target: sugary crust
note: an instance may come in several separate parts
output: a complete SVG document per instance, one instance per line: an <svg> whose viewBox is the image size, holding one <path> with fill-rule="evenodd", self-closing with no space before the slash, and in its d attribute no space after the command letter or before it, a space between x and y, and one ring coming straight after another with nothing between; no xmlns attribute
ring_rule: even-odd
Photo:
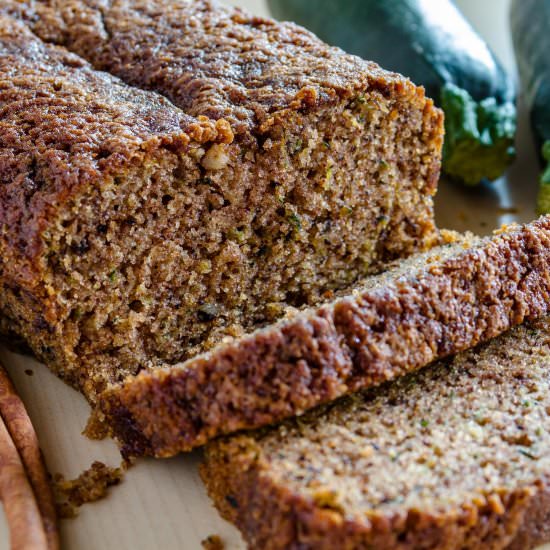
<svg viewBox="0 0 550 550"><path fill-rule="evenodd" d="M536 547L546 542L550 541L550 487L548 483L545 485L539 485L534 496L530 500L529 504L526 508L522 522L512 542L506 548L506 550L525 550Z"/></svg>
<svg viewBox="0 0 550 550"><path fill-rule="evenodd" d="M407 78L383 70L377 65L328 46L308 31L292 23L279 23L272 20L256 17L239 9L229 8L211 0L112 0L106 3L87 0L32 0L24 2L3 2L4 9L24 18L42 39L61 44L92 62L95 67L115 74L132 85L158 91L191 115L204 115L214 119L224 118L229 121L237 134L254 139L274 126L292 110L307 111L336 103L371 88L380 89L384 94L409 93L414 90L423 98L423 89L415 87ZM433 105L428 99L427 106L432 109Z"/></svg>
<svg viewBox="0 0 550 550"><path fill-rule="evenodd" d="M550 351L550 317L543 317L524 324L484 344L371 391L360 392L274 427L215 441L207 446L201 473L210 494L223 516L238 525L251 548L308 548L445 549L527 550L550 540L550 472L548 468L548 359Z"/></svg>
<svg viewBox="0 0 550 550"><path fill-rule="evenodd" d="M2 266L2 279L5 284L23 285L28 289L43 288L43 273L37 264L42 248L42 233L55 218L64 203L86 186L98 186L118 175L123 175L131 162L144 162L156 150L163 148L175 152L185 150L190 141L227 141L233 138L224 125L204 118L196 119L182 112L161 96L129 87L110 75L95 71L82 59L60 48L44 44L22 25L9 18L1 17L0 22L0 211Z"/></svg>
<svg viewBox="0 0 550 550"><path fill-rule="evenodd" d="M470 504L446 512L436 513L425 510L410 510L392 515L374 511L362 520L346 516L334 510L323 508L301 495L276 482L270 474L269 464L262 455L261 449L251 437L243 435L217 442L208 447L200 472L209 494L223 517L236 525L241 531L250 548L301 550L361 549L408 550L427 548L434 550L453 550L464 548L471 550L527 550L549 540L547 517L550 512L549 485L542 481L532 485L510 490L504 489L484 495L485 499L477 505Z"/></svg>
<svg viewBox="0 0 550 550"><path fill-rule="evenodd" d="M434 259L426 265L424 257L408 273L382 278L378 283L347 297L218 348L213 352L190 360L179 367L142 373L104 395L98 419L107 421L126 454L166 456L201 445L213 437L246 428L256 428L299 413L352 391L376 385L423 366L434 360L473 346L489 339L524 321L547 313L550 300L550 217L511 230L469 248L455 243L456 251L440 261Z"/></svg>

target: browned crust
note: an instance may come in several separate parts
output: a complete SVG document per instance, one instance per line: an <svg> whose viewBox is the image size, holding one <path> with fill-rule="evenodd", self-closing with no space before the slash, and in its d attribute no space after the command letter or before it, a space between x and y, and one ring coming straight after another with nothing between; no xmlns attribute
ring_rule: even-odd
<svg viewBox="0 0 550 550"><path fill-rule="evenodd" d="M44 232L62 207L83 189L91 188L126 171L132 163L145 162L160 148L179 153L185 151L191 141L232 141L233 135L225 122L189 116L159 95L128 87L115 77L95 71L82 59L61 48L43 43L22 24L8 17L0 17L0 226L2 230L0 242L2 283L13 287L16 292L31 292L48 306L55 300L45 291L43 268L40 264Z"/></svg>
<svg viewBox="0 0 550 550"><path fill-rule="evenodd" d="M550 541L550 488L547 482L537 486L537 492L531 499L524 515L524 519L517 532L513 540L507 548L507 550L525 550L536 547Z"/></svg>
<svg viewBox="0 0 550 550"><path fill-rule="evenodd" d="M45 0L23 1L2 1L2 9L26 21L43 40L60 44L88 60L97 68L118 76L131 85L160 92L189 114L228 119L238 135L252 137L265 133L287 116L289 111L307 111L337 103L369 88L379 89L387 93L398 93L416 88L411 82L400 75L382 70L376 63L365 61L326 44L302 27L255 16L238 8L232 8L211 0L122 0L100 3L83 0ZM423 89L417 88L423 98Z"/></svg>
<svg viewBox="0 0 550 550"><path fill-rule="evenodd" d="M439 513L410 510L390 516L374 511L363 518L345 517L338 511L326 509L278 484L269 475L269 466L262 455L261 450L249 436L240 436L218 442L208 447L205 461L201 467L201 476L213 501L222 515L240 529L250 548L302 550L362 549L411 550L421 548L436 550L463 548L471 550L494 550L508 548L515 550L526 550L550 539L547 519L550 512L549 486L546 480L513 490L502 490L487 495L477 503L465 505L457 509Z"/></svg>
<svg viewBox="0 0 550 550"><path fill-rule="evenodd" d="M445 260L418 267L410 274L303 314L186 362L182 367L142 373L103 395L98 419L106 420L126 455L168 456L200 445L214 437L246 428L255 428L289 417L357 389L371 387L423 366L437 359L470 347L496 336L527 319L548 313L550 300L550 216L496 236L480 245L461 251Z"/></svg>

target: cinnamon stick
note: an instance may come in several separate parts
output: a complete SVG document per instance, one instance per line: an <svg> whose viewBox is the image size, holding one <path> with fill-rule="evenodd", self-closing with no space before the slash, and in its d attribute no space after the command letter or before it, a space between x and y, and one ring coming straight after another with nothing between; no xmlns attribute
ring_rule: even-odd
<svg viewBox="0 0 550 550"><path fill-rule="evenodd" d="M41 515L26 473L18 452L5 425L4 421L0 418L0 498L2 499L10 533L10 544L11 550L42 550L47 548L47 540Z"/></svg>
<svg viewBox="0 0 550 550"><path fill-rule="evenodd" d="M28 480L36 501L47 542L47 546L42 547L51 550L58 550L59 544L56 510L53 493L36 433L23 403L16 391L5 368L0 363L0 414L4 423L4 429L12 439L15 448L23 465L23 471L28 476ZM4 444L0 449L0 461L4 448ZM38 528L33 524L29 524L33 529ZM0 492L0 496L4 499L4 495ZM12 526L10 522L10 532L12 532ZM5 500L6 512L8 505ZM22 529L26 529L23 525Z"/></svg>

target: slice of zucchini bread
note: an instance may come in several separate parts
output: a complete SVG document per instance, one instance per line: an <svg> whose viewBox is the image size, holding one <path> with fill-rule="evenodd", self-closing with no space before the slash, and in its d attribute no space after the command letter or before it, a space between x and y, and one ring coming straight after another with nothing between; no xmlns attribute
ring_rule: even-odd
<svg viewBox="0 0 550 550"><path fill-rule="evenodd" d="M215 49L233 52L218 58L198 49L189 57L220 73L219 82L194 68L187 83L170 68L173 84L189 91L186 113L159 95L126 85L113 76L93 70L82 58L40 40L28 28L6 16L0 22L0 199L1 309L11 330L24 336L36 354L94 402L106 385L115 384L140 370L183 360L214 345L226 336L235 336L277 318L286 306L313 305L332 292L369 273L385 258L428 247L438 238L432 219L432 197L438 173L441 139L441 114L410 81L325 46L298 29L280 29L270 22L245 22L222 10L217 27L225 29ZM224 64L231 58L235 68L266 82L264 87L248 94L246 86L238 85L242 97L221 89ZM295 56L301 84L276 73L275 58L287 51L289 59L278 67L293 66ZM201 115L199 105L217 105L206 89L234 99L232 104ZM272 43L270 63L253 65L257 45ZM250 30L249 53L239 54L237 36ZM178 23L199 26L200 17L190 14ZM237 140L240 120L250 131ZM135 43L135 50L152 51L146 44ZM267 98L263 104L254 94Z"/></svg>
<svg viewBox="0 0 550 550"><path fill-rule="evenodd" d="M201 445L211 438L242 429L258 427L289 417L358 389L376 385L424 366L435 360L485 341L524 321L550 312L550 216L523 227L511 227L508 231L486 239L467 237L399 262L394 268L357 284L317 307L289 313L286 319L250 334L221 344L213 350L170 368L149 369L106 391L100 400L98 418L121 443L124 454L166 456Z"/></svg>
<svg viewBox="0 0 550 550"><path fill-rule="evenodd" d="M488 343L371 391L360 393L263 432L220 440L208 446L201 474L220 513L239 527L250 547L268 550L290 549L463 550L527 550L550 540L550 317L518 327Z"/></svg>

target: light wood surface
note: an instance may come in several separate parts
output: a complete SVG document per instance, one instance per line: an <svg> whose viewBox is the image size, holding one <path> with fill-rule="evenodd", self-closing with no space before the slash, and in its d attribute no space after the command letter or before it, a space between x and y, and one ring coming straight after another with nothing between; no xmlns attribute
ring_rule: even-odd
<svg viewBox="0 0 550 550"><path fill-rule="evenodd" d="M61 527L63 548L67 550L147 550L152 549L175 550L199 550L201 540L212 534L220 534L228 550L244 549L244 545L235 529L220 518L210 504L197 473L198 453L167 460L143 460L128 471L122 484L112 489L109 497L97 503L84 506L76 519L63 521ZM29 411L39 436L51 473L60 472L67 477L75 477L97 459L113 466L119 465L120 457L112 441L93 442L81 435L90 411L83 398L48 372L46 368L30 358L0 350L0 359L7 367ZM531 220L534 216L533 208L536 189L537 163L525 113L522 113L518 142L519 156L508 177L491 186L467 190L442 182L437 201L437 215L440 226L461 230L470 229L478 233L488 233L502 222ZM506 65L513 68L514 64L507 26L508 0L458 0L460 5L478 29L487 39ZM236 0L231 3L243 6L261 15L267 15L264 0ZM3 515L0 510L0 550L8 549L7 529ZM507 210L512 207L519 209L514 214Z"/></svg>

